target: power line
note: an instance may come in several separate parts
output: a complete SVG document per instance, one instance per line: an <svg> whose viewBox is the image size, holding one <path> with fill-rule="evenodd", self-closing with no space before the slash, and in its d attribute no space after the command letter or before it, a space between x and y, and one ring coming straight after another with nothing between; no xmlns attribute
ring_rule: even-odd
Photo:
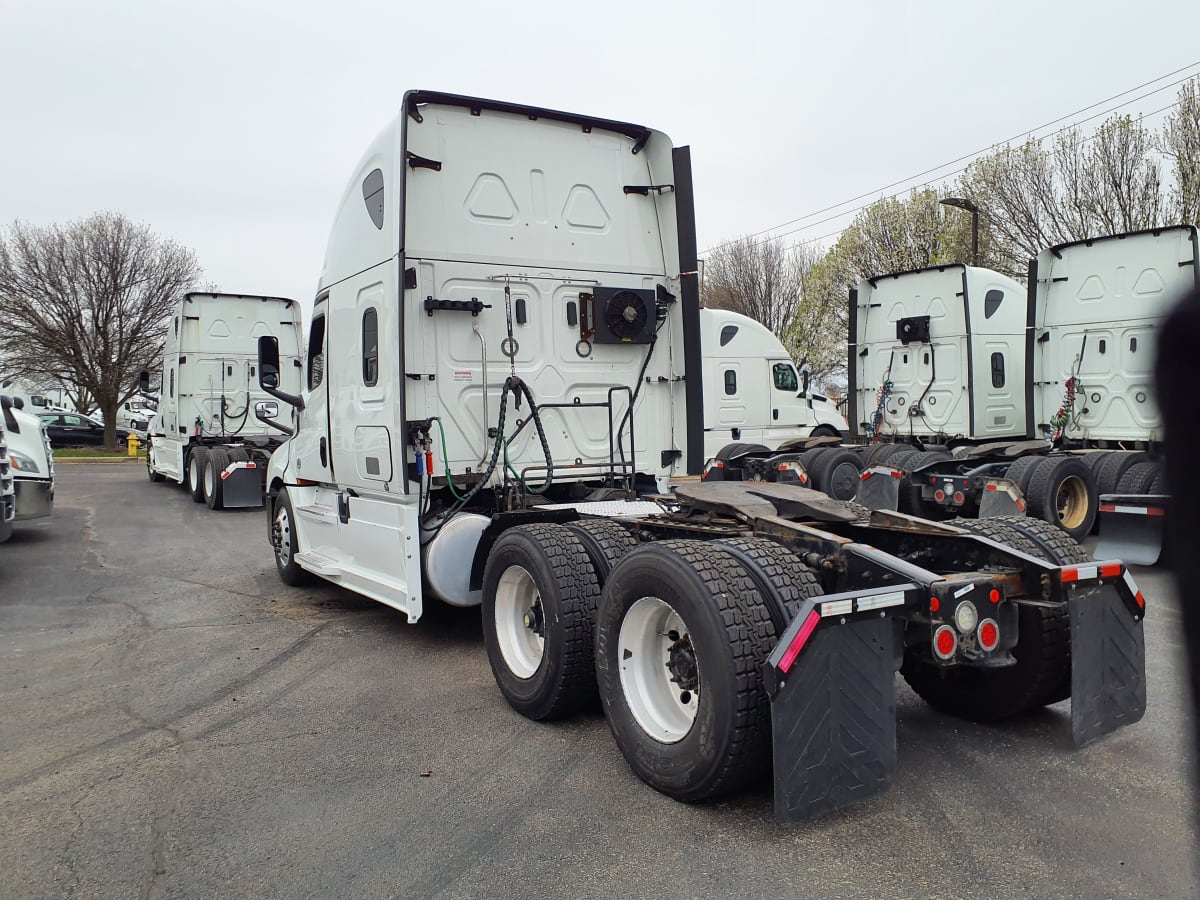
<svg viewBox="0 0 1200 900"><path fill-rule="evenodd" d="M848 225L837 230L815 238L802 240L790 245L785 248L785 252L792 250L798 247L820 242L830 237L836 236L842 233ZM833 221L856 213L874 204L866 204L834 216L822 221L806 227L813 227L817 224L821 224L825 222ZM1179 106L1179 100L1151 112L1144 114L1142 118L1149 118ZM1046 135L1036 141L1038 143L1063 131L1068 130L1065 128L1059 131ZM968 167L963 167L947 174L941 177L946 177L965 170ZM1090 142L1096 138L1095 133L1084 139L1081 143L1086 143ZM1087 119L1081 120L1080 124L1105 113L1101 113ZM924 186L933 182L926 182L925 185L916 185L919 186ZM797 231L804 230L804 227L796 230ZM888 198L898 196L898 193ZM782 237L787 235L778 235ZM795 233L794 231L789 233Z"/></svg>
<svg viewBox="0 0 1200 900"><path fill-rule="evenodd" d="M960 162L976 158L1002 143L1007 144L1102 105L1190 69L1200 66L1200 59L1192 63L1033 128L1019 133L1005 140L894 182L813 212L744 236L753 238L825 213L854 202L875 196L893 187L897 187ZM1040 138L1038 142L1106 114L1179 84L1190 79L1193 75L1189 75L1119 104L1105 111L1072 123ZM775 235L771 239L782 237L840 218L850 212L856 212L866 207L860 206L846 213L842 213ZM706 249L701 255L705 255L738 239L722 241ZM944 174L937 178L945 178L965 170L965 166ZM928 181L911 187L925 186L933 182Z"/></svg>

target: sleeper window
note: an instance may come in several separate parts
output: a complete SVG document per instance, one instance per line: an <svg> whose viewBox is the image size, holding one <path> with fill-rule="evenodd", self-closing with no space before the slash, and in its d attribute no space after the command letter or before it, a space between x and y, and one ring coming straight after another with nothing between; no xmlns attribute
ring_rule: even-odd
<svg viewBox="0 0 1200 900"><path fill-rule="evenodd" d="M378 378L378 325L376 308L372 307L364 311L362 323L362 369L364 386L373 386L377 384Z"/></svg>
<svg viewBox="0 0 1200 900"><path fill-rule="evenodd" d="M725 395L735 395L737 392L737 378L735 370L731 369L725 371L724 376Z"/></svg>
<svg viewBox="0 0 1200 900"><path fill-rule="evenodd" d="M313 319L310 331L308 351L308 366L307 377L309 390L314 390L322 384L324 368L324 357L325 317L322 315Z"/></svg>
<svg viewBox="0 0 1200 900"><path fill-rule="evenodd" d="M1003 388L1005 383L1004 358L1002 353L997 352L991 354L991 380L994 388Z"/></svg>

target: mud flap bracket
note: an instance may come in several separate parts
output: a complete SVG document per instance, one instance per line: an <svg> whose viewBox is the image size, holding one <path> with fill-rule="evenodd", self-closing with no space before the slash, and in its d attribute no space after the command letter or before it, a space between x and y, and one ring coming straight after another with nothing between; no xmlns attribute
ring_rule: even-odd
<svg viewBox="0 0 1200 900"><path fill-rule="evenodd" d="M1115 582L1091 587L1080 587L1073 590L1069 599L1071 638L1071 706L1072 734L1076 746L1083 746L1118 728L1135 723L1143 717L1146 707L1145 647L1142 617L1132 611Z"/></svg>
<svg viewBox="0 0 1200 900"><path fill-rule="evenodd" d="M889 789L897 763L895 677L903 651L902 621L890 615L898 610L872 609L862 615L827 617L809 600L784 635L767 664L764 675L771 680L775 811L780 822L802 822L878 795ZM800 638L803 652L792 656L788 671L779 668ZM901 597L905 587L890 590L891 597ZM826 597L823 602L859 603ZM889 592L873 592L885 602Z"/></svg>
<svg viewBox="0 0 1200 900"><path fill-rule="evenodd" d="M900 485L904 475L898 470L882 466L871 466L862 473L856 498L856 502L872 510L898 510Z"/></svg>

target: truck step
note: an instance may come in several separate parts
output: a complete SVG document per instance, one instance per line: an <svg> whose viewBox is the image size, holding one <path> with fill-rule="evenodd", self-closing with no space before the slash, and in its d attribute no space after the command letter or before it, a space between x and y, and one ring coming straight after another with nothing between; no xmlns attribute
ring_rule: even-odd
<svg viewBox="0 0 1200 900"><path fill-rule="evenodd" d="M343 574L342 568L338 560L310 550L296 553L294 558L304 569L324 577L331 577Z"/></svg>
<svg viewBox="0 0 1200 900"><path fill-rule="evenodd" d="M328 519L337 520L337 511L335 508L321 504L312 504L304 506L298 506L296 510L298 514L320 520L324 520Z"/></svg>

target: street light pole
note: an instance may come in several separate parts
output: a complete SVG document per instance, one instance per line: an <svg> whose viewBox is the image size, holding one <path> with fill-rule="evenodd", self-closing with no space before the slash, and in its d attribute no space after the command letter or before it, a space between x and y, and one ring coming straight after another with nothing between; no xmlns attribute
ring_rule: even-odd
<svg viewBox="0 0 1200 900"><path fill-rule="evenodd" d="M967 198L949 197L938 201L942 204L962 209L971 213L972 217L972 265L979 265L979 219L980 209L974 202Z"/></svg>

